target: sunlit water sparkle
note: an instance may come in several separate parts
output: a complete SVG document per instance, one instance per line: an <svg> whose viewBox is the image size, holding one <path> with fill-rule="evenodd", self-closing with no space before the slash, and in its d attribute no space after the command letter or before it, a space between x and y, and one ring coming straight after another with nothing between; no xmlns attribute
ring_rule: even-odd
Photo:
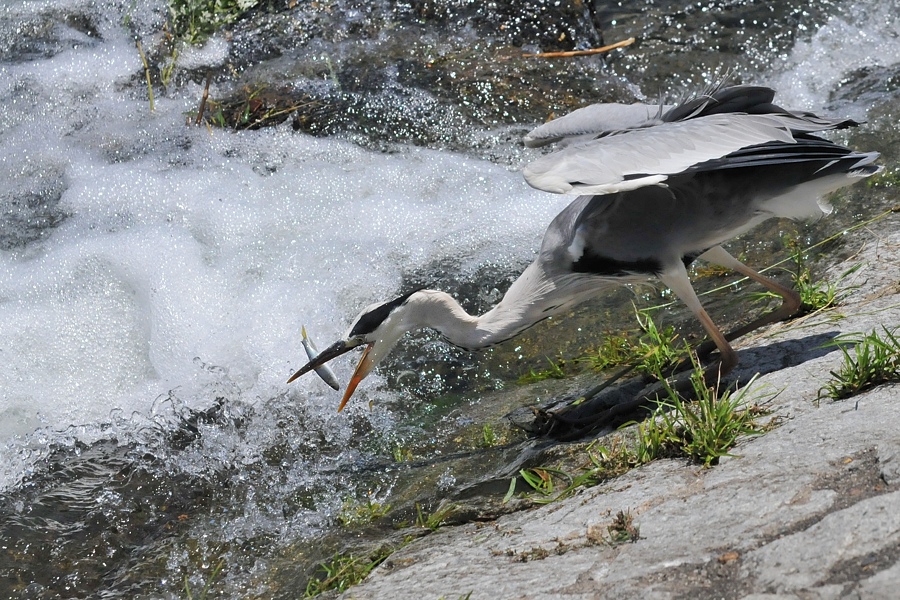
<svg viewBox="0 0 900 600"><path fill-rule="evenodd" d="M0 492L16 489L53 447L79 449L98 440L151 445L185 410L204 411L224 398L230 421L252 420L245 428L203 425L200 445L191 452L159 456L177 461L167 468L203 478L221 467L258 480L244 499L199 528L239 543L263 532L281 541L312 534L340 509L340 496L313 512L296 496L333 472L340 456L345 464L363 453L360 431L403 438L391 410L363 412L367 401L394 402L404 392L387 390L376 373L358 393L359 413L334 414L338 395L313 376L285 386L286 377L305 360L298 333L304 324L321 347L337 338L360 308L398 293L405 279L438 263L459 266L463 279L492 264L512 273L531 259L546 225L569 200L530 190L517 171L519 164L497 164L469 156L415 147L395 147L391 153L373 152L343 140L314 138L294 132L289 125L238 134L185 125L185 115L195 108L202 87L189 83L157 100L153 114L144 93L140 59L122 21L126 11L137 29L158 32L166 11L162 2L99 6L86 0L6 1L0 4L0 202L0 375ZM791 106L815 109L827 105L838 83L857 69L900 63L900 27L893 1L858 4L802 40L758 81L776 86ZM227 42L220 40L186 58L193 66L221 62ZM60 15L98 12L96 36L67 24ZM127 510L112 491L93 500L105 511ZM411 383L440 388L441 374L410 374ZM172 573L189 561L181 549L169 558ZM353 368L349 359L333 365L344 382ZM284 441L281 427L316 434ZM241 586L267 566L261 560L241 579ZM283 457L262 456L263 450L284 445ZM852 117L864 118L867 105L857 104ZM334 489L352 485L345 473ZM23 36L23 32L49 30L45 36ZM334 451L305 463L324 447ZM392 482L372 492L386 496Z"/></svg>
<svg viewBox="0 0 900 600"><path fill-rule="evenodd" d="M61 222L28 243L0 253L0 347L6 367L0 371L0 442L26 436L37 427L58 428L107 420L111 409L146 414L155 398L177 388L179 397L196 409L210 404L210 373L197 365L218 366L248 401L285 394L285 377L305 358L298 343L301 323L322 343L338 338L351 315L364 305L395 293L404 272L448 255L475 265L494 259L528 261L545 225L566 201L530 191L513 168L420 148L403 148L395 154L375 153L341 141L316 139L294 133L288 126L238 134L184 126L184 113L191 109L201 90L190 85L174 98L158 98L154 114L128 83L139 73L139 60L131 43L112 22L99 42L67 49L46 60L3 65L4 95L36 96L39 114L23 115L21 106L3 102L3 120L9 124L0 141L3 172L19 188L40 183L52 188L40 201ZM326 394L319 381L307 377L291 387L291 402ZM19 474L6 472L0 488L16 483ZM346 381L349 366L340 362L337 373ZM16 452L15 442L3 452Z"/></svg>

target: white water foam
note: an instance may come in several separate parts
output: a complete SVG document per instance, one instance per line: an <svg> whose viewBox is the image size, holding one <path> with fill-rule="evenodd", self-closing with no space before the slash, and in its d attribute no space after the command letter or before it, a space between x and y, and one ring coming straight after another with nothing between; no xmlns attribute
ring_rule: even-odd
<svg viewBox="0 0 900 600"><path fill-rule="evenodd" d="M359 308L397 293L403 273L447 256L473 266L492 261L529 261L546 226L568 200L531 191L516 170L452 154L407 147L394 154L375 153L342 141L310 138L284 127L237 133L184 125L184 113L195 106L202 89L189 85L173 97L157 98L153 115L139 83L143 74L137 51L113 14L102 20L101 41L62 34L69 47L50 57L0 66L0 173L9 189L56 185L64 191L57 204L47 201L62 221L38 239L0 251L0 441L0 463L11 464L17 443L41 426L55 431L74 424L103 423L113 410L146 415L155 399L176 388L180 398L200 409L212 402L218 372L252 402L288 392L297 403L322 396L333 411L336 394L315 378L304 378L287 388L285 380L305 359L298 332L304 323L321 347L339 337ZM19 479L20 472L4 471L0 490ZM15 5L17 18L31 18L30 5ZM348 359L335 367L344 382L351 368Z"/></svg>
<svg viewBox="0 0 900 600"><path fill-rule="evenodd" d="M828 104L832 94L838 91L849 75L855 71L892 66L900 63L900 11L893 0L873 2L858 2L843 9L839 15L833 15L807 39L799 39L789 52L774 64L772 76L760 79L778 91L778 103L787 107L818 111ZM853 112L844 116L863 119L868 105L865 98L855 104L842 108Z"/></svg>
<svg viewBox="0 0 900 600"><path fill-rule="evenodd" d="M22 42L22 33L51 23L53 42L39 46L28 58L0 62L0 174L4 199L20 199L39 189L45 206L29 207L25 215L51 215L59 225L0 252L0 490L20 479L29 460L21 458L21 442L42 427L43 434L75 425L104 423L113 411L146 415L157 398L177 389L179 398L200 409L210 403L223 380L249 403L288 394L295 402L317 402L333 410L336 394L312 376L285 387L285 378L304 361L298 331L304 323L321 347L337 338L360 308L397 293L403 274L447 257L472 268L488 262L524 263L531 257L547 224L569 199L531 191L515 170L462 156L414 148L381 155L341 141L310 138L284 126L257 132L232 133L184 125L184 114L195 107L202 89L192 84L156 100L156 112L150 115L140 58L123 23L125 12L139 30L160 32L166 5L157 1L126 8L110 4L96 19L99 38L67 25L54 13L97 13L99 5L85 0L7 1L1 4L0 55ZM892 1L857 5L796 45L770 79L784 105L819 109L850 71L900 61L900 29ZM210 51L191 54L192 66L223 59L222 40L215 40ZM341 380L349 379L350 360L335 365Z"/></svg>

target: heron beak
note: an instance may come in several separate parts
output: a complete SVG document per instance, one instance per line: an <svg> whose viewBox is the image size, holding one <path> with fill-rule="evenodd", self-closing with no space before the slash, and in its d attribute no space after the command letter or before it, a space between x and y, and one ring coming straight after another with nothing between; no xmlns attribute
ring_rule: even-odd
<svg viewBox="0 0 900 600"><path fill-rule="evenodd" d="M301 368L288 379L287 383L290 383L306 373L319 367L329 361L351 350L359 344L353 344L341 339L322 351L319 355Z"/></svg>
<svg viewBox="0 0 900 600"><path fill-rule="evenodd" d="M372 354L372 350L375 344L370 342L367 346L348 384L341 402L338 408L338 412L341 412L359 384L373 369L376 363Z"/></svg>

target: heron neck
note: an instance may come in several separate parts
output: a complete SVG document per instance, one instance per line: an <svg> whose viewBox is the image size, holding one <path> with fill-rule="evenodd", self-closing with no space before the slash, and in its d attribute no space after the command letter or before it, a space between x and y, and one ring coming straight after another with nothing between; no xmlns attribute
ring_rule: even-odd
<svg viewBox="0 0 900 600"><path fill-rule="evenodd" d="M566 292L564 302L556 284L544 275L538 264L532 263L512 285L499 303L481 316L470 315L450 296L443 292L427 290L416 293L422 296L420 314L416 325L436 329L452 344L471 350L488 347L510 339L542 320L567 308L577 298Z"/></svg>

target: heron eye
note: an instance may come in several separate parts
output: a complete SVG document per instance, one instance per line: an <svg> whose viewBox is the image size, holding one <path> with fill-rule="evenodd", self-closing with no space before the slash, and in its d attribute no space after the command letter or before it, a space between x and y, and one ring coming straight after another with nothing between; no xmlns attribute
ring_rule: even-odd
<svg viewBox="0 0 900 600"><path fill-rule="evenodd" d="M366 334L374 332L387 318L391 312L404 303L414 292L410 292L391 301L385 302L376 306L367 312L359 316L350 333L351 338L359 337L363 341Z"/></svg>

